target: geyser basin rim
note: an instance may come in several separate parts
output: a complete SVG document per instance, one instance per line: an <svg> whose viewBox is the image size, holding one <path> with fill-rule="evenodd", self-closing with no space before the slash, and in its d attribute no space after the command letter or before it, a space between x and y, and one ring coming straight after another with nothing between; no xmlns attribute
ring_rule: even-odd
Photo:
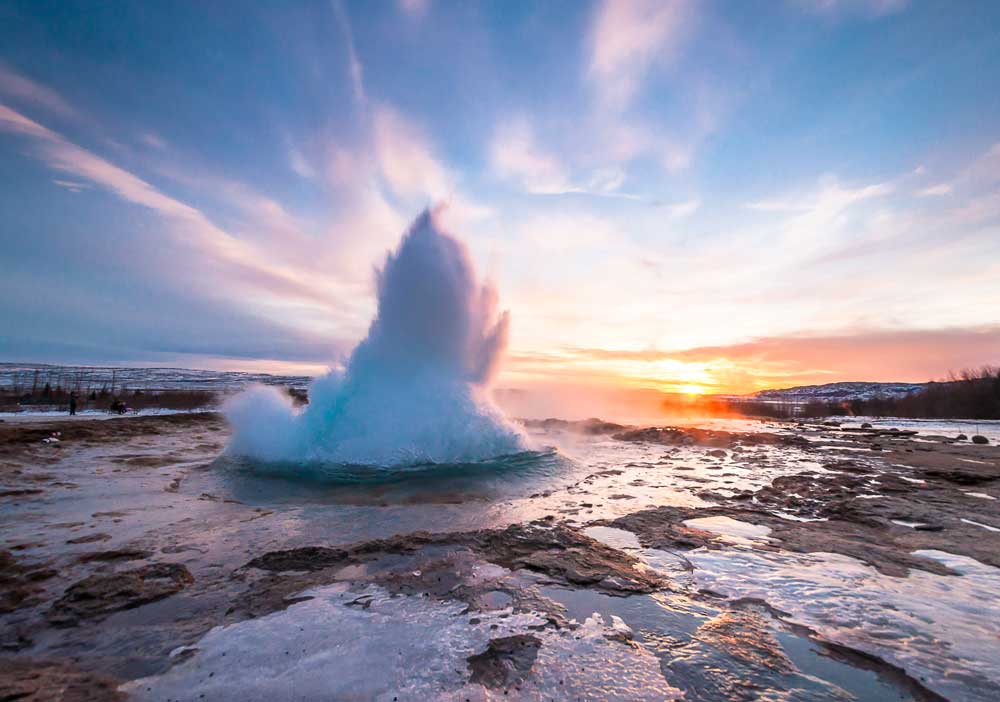
<svg viewBox="0 0 1000 702"><path fill-rule="evenodd" d="M388 483L406 480L416 475L426 478L445 478L458 475L465 477L488 477L493 473L507 475L544 468L565 457L553 447L544 447L539 450L529 450L472 461L445 463L422 462L409 464L399 463L388 465L347 463L323 461L269 461L236 455L223 456L216 463L227 469L247 472L274 478L335 484L368 483Z"/></svg>

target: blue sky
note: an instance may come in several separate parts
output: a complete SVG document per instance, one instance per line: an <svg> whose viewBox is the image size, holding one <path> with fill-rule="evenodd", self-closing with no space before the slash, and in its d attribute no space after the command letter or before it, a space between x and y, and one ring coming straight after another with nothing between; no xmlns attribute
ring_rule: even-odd
<svg viewBox="0 0 1000 702"><path fill-rule="evenodd" d="M0 281L0 356L7 360L171 365L313 371L339 360L363 336L374 309L372 270L423 206L445 199L449 226L469 244L480 270L495 280L512 318L510 359L502 383L622 383L666 389L732 390L851 378L921 380L1000 356L1000 4L889 0L790 0L786 2L363 2L230 3L34 2L0 6L0 242L5 272Z"/></svg>

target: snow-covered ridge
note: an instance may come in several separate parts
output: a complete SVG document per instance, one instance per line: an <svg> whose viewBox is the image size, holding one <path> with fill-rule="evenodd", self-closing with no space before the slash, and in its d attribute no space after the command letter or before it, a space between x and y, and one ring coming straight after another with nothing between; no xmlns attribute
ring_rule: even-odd
<svg viewBox="0 0 1000 702"><path fill-rule="evenodd" d="M923 390L928 383L868 382L839 382L821 385L811 385L760 391L751 395L755 398L770 400L799 401L821 400L823 401L868 400L878 397L885 398L898 398Z"/></svg>

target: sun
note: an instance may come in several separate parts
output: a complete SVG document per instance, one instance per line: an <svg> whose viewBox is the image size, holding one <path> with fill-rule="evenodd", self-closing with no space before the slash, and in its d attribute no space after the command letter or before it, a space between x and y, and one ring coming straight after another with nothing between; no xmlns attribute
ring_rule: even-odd
<svg viewBox="0 0 1000 702"><path fill-rule="evenodd" d="M688 395L701 395L705 393L705 387L697 384L685 384L677 387L677 392Z"/></svg>

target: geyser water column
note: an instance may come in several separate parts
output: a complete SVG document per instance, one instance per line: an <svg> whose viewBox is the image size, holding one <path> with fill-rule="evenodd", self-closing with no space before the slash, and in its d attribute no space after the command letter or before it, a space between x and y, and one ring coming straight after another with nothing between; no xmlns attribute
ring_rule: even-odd
<svg viewBox="0 0 1000 702"><path fill-rule="evenodd" d="M333 372L314 381L309 390L310 403L299 413L287 396L274 388L256 386L226 402L224 410L235 431L228 452L267 461L319 462L379 466L476 461L525 450L524 435L505 418L489 397L489 388L506 347L509 315L498 312L495 288L479 282L465 245L442 229L437 211L426 211L417 218L376 275L378 310L365 339L355 348L343 372Z"/></svg>

